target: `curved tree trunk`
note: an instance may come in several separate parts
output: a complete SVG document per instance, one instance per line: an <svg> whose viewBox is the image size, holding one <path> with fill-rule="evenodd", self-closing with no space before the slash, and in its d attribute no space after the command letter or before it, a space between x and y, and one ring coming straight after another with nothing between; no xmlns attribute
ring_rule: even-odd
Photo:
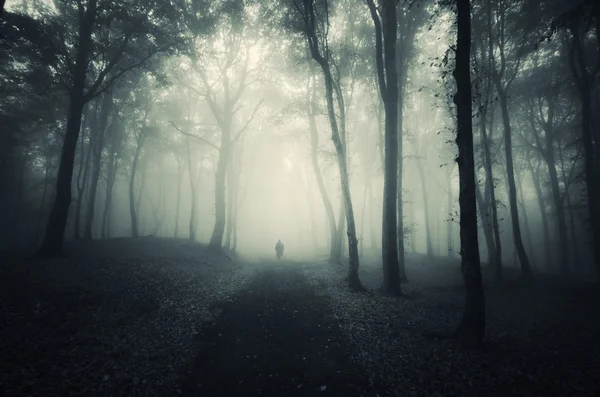
<svg viewBox="0 0 600 397"><path fill-rule="evenodd" d="M96 0L90 0L86 11L79 25L77 52L73 73L73 82L69 95L69 105L66 128L56 185L56 197L47 224L44 240L38 253L42 255L55 255L60 254L62 250L65 231L71 199L71 188L76 148L81 126L81 122L84 105L84 94L87 64L91 48L91 37L96 15Z"/></svg>
<svg viewBox="0 0 600 397"><path fill-rule="evenodd" d="M311 76L312 86L309 92L307 111L308 115L311 151L311 163L319 191L325 210L330 233L329 246L330 250L329 257L329 261L333 262L335 258L334 252L334 248L337 230L335 216L332 204L326 189L320 167L318 157L319 137L315 117L315 112L316 88L314 68L311 65Z"/></svg>
<svg viewBox="0 0 600 397"><path fill-rule="evenodd" d="M533 272L523 242L519 220L517 196L517 190L515 180L514 163L512 153L512 130L509 116L507 95L501 83L500 79L496 75L495 83L500 101L504 131L504 144L506 164L509 201L509 205L514 243L521 267L521 274L520 276L523 281L530 282L533 278Z"/></svg>

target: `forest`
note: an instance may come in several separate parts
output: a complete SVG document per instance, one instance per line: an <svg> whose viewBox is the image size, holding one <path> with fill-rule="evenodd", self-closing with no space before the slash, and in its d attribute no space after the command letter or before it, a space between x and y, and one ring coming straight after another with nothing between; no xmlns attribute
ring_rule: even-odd
<svg viewBox="0 0 600 397"><path fill-rule="evenodd" d="M593 395L600 390L600 318L597 313L600 275L600 2L593 0L0 0L0 198L1 350L8 352L0 365L0 389L11 395L302 395L505 395ZM403 354L416 360L451 360L445 370L400 363ZM259 373L279 370L270 362L286 360L287 381L263 379ZM114 372L77 372L110 361ZM414 379L395 380L392 368L415 372ZM583 370L564 377L556 360ZM229 367L241 375L228 386ZM292 347L298 327L307 330ZM93 344L113 346L101 353ZM206 348L203 339L224 350ZM329 354L337 367L319 356ZM164 383L156 384L165 365ZM226 347L240 342L237 353ZM265 356L253 365L243 362Z"/></svg>

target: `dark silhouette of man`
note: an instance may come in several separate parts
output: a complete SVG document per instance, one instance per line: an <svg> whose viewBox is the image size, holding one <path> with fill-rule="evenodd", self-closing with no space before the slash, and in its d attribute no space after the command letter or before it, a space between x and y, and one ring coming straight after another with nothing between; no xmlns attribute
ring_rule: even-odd
<svg viewBox="0 0 600 397"><path fill-rule="evenodd" d="M278 260L283 254L284 250L284 245L281 241L279 239L275 246L275 249Z"/></svg>

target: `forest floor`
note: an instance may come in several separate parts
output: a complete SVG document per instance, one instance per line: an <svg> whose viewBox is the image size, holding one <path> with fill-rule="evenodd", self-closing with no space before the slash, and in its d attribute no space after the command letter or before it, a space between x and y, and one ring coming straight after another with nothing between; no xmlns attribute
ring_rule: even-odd
<svg viewBox="0 0 600 397"><path fill-rule="evenodd" d="M349 292L344 282L345 268L323 262L262 259L234 259L207 251L202 245L179 240L144 238L97 241L70 247L68 256L62 259L17 261L3 258L0 269L0 396L174 396L313 396L503 396L600 395L600 297L593 285L571 284L545 279L528 288L510 281L501 286L486 283L487 328L485 349L478 351L463 351L448 337L459 322L463 303L463 292L458 261L409 254L407 271L411 282L404 285L405 297L394 298ZM374 291L381 283L380 259L374 253L361 261L361 280ZM515 274L507 268L507 279Z"/></svg>

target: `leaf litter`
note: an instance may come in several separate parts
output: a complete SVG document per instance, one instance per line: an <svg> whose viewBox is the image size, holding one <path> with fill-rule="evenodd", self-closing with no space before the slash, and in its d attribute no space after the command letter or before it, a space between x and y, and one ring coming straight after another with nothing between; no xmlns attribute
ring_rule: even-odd
<svg viewBox="0 0 600 397"><path fill-rule="evenodd" d="M0 299L3 309L0 313L0 388L6 396L66 395L147 396L176 394L181 373L189 361L189 350L194 348L194 337L203 324L213 321L219 312L212 308L217 302L226 301L247 283L252 273L250 268L238 266L224 255L210 253L201 245L166 239L119 240L96 242L90 247L75 247L75 253L66 259L38 260L23 262L4 262L0 268Z"/></svg>
<svg viewBox="0 0 600 397"><path fill-rule="evenodd" d="M485 348L480 351L463 351L451 336L461 318L464 299L458 260L428 259L424 256L408 254L407 271L411 283L403 284L404 297L387 297L377 293L382 281L380 260L374 256L361 262L360 276L364 284L373 290L375 294L360 294L349 291L345 282L346 268L342 266L302 266L303 271L308 281L320 295L327 298L338 327L348 340L353 359L368 368L371 385L381 396L495 396L600 395L600 317L597 313L598 293L583 293L577 304L555 292L565 289L551 281L542 280L532 288L516 287L510 282L504 287L486 286L487 325ZM484 275L489 282L489 272L484 268ZM508 269L507 273L514 274L514 270Z"/></svg>

